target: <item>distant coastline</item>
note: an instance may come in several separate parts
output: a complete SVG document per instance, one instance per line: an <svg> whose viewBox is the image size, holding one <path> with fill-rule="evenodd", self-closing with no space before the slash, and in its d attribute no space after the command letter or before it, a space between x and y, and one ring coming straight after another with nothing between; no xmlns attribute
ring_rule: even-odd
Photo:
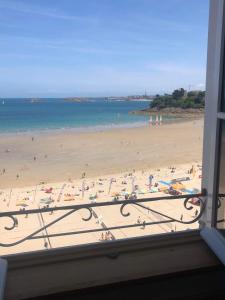
<svg viewBox="0 0 225 300"><path fill-rule="evenodd" d="M129 113L131 114L143 116L150 115L163 115L186 118L191 117L198 118L203 117L204 113L204 109L202 108L185 108L187 109L181 108L172 107L169 107L160 109L154 108L148 108L140 110L132 111Z"/></svg>
<svg viewBox="0 0 225 300"><path fill-rule="evenodd" d="M101 97L97 97L99 98L93 97L72 97L64 98L64 102L76 103L89 102L93 102L97 99L100 99L104 101L131 101L129 102L135 101L144 102L148 102L153 100L155 96L141 95L134 95L132 96L119 96Z"/></svg>
<svg viewBox="0 0 225 300"><path fill-rule="evenodd" d="M192 118L201 117L204 115L205 99L205 91L190 91L188 92L182 88L180 89L174 90L172 94L156 95L154 99L147 108L139 110L131 111L130 114L139 115L164 115L178 117L182 117Z"/></svg>

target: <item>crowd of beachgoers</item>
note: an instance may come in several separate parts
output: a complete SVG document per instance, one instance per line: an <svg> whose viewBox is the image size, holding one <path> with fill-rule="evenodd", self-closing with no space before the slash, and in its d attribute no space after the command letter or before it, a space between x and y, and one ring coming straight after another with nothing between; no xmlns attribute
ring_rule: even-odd
<svg viewBox="0 0 225 300"><path fill-rule="evenodd" d="M83 178L74 180L70 178L68 181L57 183L41 183L34 186L19 188L11 188L1 189L0 195L1 211L11 211L20 210L25 212L30 209L49 208L70 205L93 203L98 203L107 201L130 200L150 198L166 195L174 196L178 195L195 194L200 192L200 185L202 173L202 168L199 162L191 164L178 165L146 170L133 170L127 173L114 174L101 177L86 178L85 171L82 175ZM131 207L132 212L129 218L121 216L118 208L109 206L110 207L97 207L93 208L94 221L84 222L76 215L54 225L47 230L47 233L77 230L85 230L97 228L103 230L99 232L82 234L85 236L85 240L77 235L72 238L67 237L67 241L65 243L65 237L50 238L51 242L44 242L45 247L40 243L34 245L33 241L29 242L29 249L44 249L48 244L52 247L57 247L65 245L69 245L112 240L146 234L152 234L197 228L198 224L185 225L185 224L173 222L162 225L145 226L150 221L164 221L166 218L155 212L137 207ZM36 215L25 214L17 217L17 224L16 229L9 231L5 231L5 238L9 243L20 239L52 221L65 212L61 211L49 211L41 214L41 219ZM199 204L198 199L193 198L191 202L194 207L190 212L184 209L183 201L180 199L150 202L145 202L145 206L182 221L195 218L199 210ZM112 230L108 229L114 226L130 224L139 224L140 226L133 228ZM17 251L24 251L22 244L13 248ZM6 219L6 223L11 221Z"/></svg>

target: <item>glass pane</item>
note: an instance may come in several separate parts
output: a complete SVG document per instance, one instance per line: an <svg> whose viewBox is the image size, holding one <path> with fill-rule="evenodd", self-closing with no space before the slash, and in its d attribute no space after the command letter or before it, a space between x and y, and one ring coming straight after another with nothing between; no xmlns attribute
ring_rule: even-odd
<svg viewBox="0 0 225 300"><path fill-rule="evenodd" d="M201 192L202 170L202 155L205 73L197 71L206 69L205 60L207 44L208 1L117 1L113 0L103 1L45 1L14 0L7 6L0 1L1 11L0 56L0 255L76 245L107 242L112 240L198 229L203 204L198 197ZM17 2L26 7L23 12L15 8ZM140 207L140 199L145 200Z"/></svg>
<svg viewBox="0 0 225 300"><path fill-rule="evenodd" d="M219 178L218 195L217 214L217 228L223 231L224 231L225 227L225 121L221 121L221 125L220 142L220 147L219 151L220 155L219 168Z"/></svg>

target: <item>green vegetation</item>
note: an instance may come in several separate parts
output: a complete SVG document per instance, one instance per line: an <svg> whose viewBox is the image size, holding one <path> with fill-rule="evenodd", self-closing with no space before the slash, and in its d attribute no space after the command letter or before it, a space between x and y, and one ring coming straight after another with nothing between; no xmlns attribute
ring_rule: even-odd
<svg viewBox="0 0 225 300"><path fill-rule="evenodd" d="M174 90L172 94L166 94L162 96L160 95L156 95L154 99L150 104L150 108L156 108L160 110L161 109L170 107L173 108L180 108L184 109L193 108L195 109L204 108L205 102L205 92L203 91L193 91L187 92L182 88L180 89Z"/></svg>

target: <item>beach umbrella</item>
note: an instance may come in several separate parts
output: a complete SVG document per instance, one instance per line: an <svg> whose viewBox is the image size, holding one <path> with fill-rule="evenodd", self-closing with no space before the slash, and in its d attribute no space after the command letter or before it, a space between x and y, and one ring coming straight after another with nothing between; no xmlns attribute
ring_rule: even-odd
<svg viewBox="0 0 225 300"><path fill-rule="evenodd" d="M158 192L159 191L157 187L152 187L151 190L152 193Z"/></svg>
<svg viewBox="0 0 225 300"><path fill-rule="evenodd" d="M97 198L97 194L93 195L91 195L89 196L89 200L93 200Z"/></svg>
<svg viewBox="0 0 225 300"><path fill-rule="evenodd" d="M179 190L185 189L186 188L185 185L181 184L183 183L178 182L176 183L171 185L172 187L173 188Z"/></svg>
<svg viewBox="0 0 225 300"><path fill-rule="evenodd" d="M72 201L76 199L72 196L66 196L64 199L64 201Z"/></svg>
<svg viewBox="0 0 225 300"><path fill-rule="evenodd" d="M112 196L120 196L120 193L116 192L114 192L113 191Z"/></svg>
<svg viewBox="0 0 225 300"><path fill-rule="evenodd" d="M19 200L16 204L16 206L20 206L24 207L28 206L28 204L24 202L24 200L20 201Z"/></svg>
<svg viewBox="0 0 225 300"><path fill-rule="evenodd" d="M125 191L126 192L121 192L121 195L126 196L124 195L129 195L129 193Z"/></svg>
<svg viewBox="0 0 225 300"><path fill-rule="evenodd" d="M46 204L50 204L50 203L54 202L54 200L50 198L42 198L41 200L40 198L40 203Z"/></svg>

